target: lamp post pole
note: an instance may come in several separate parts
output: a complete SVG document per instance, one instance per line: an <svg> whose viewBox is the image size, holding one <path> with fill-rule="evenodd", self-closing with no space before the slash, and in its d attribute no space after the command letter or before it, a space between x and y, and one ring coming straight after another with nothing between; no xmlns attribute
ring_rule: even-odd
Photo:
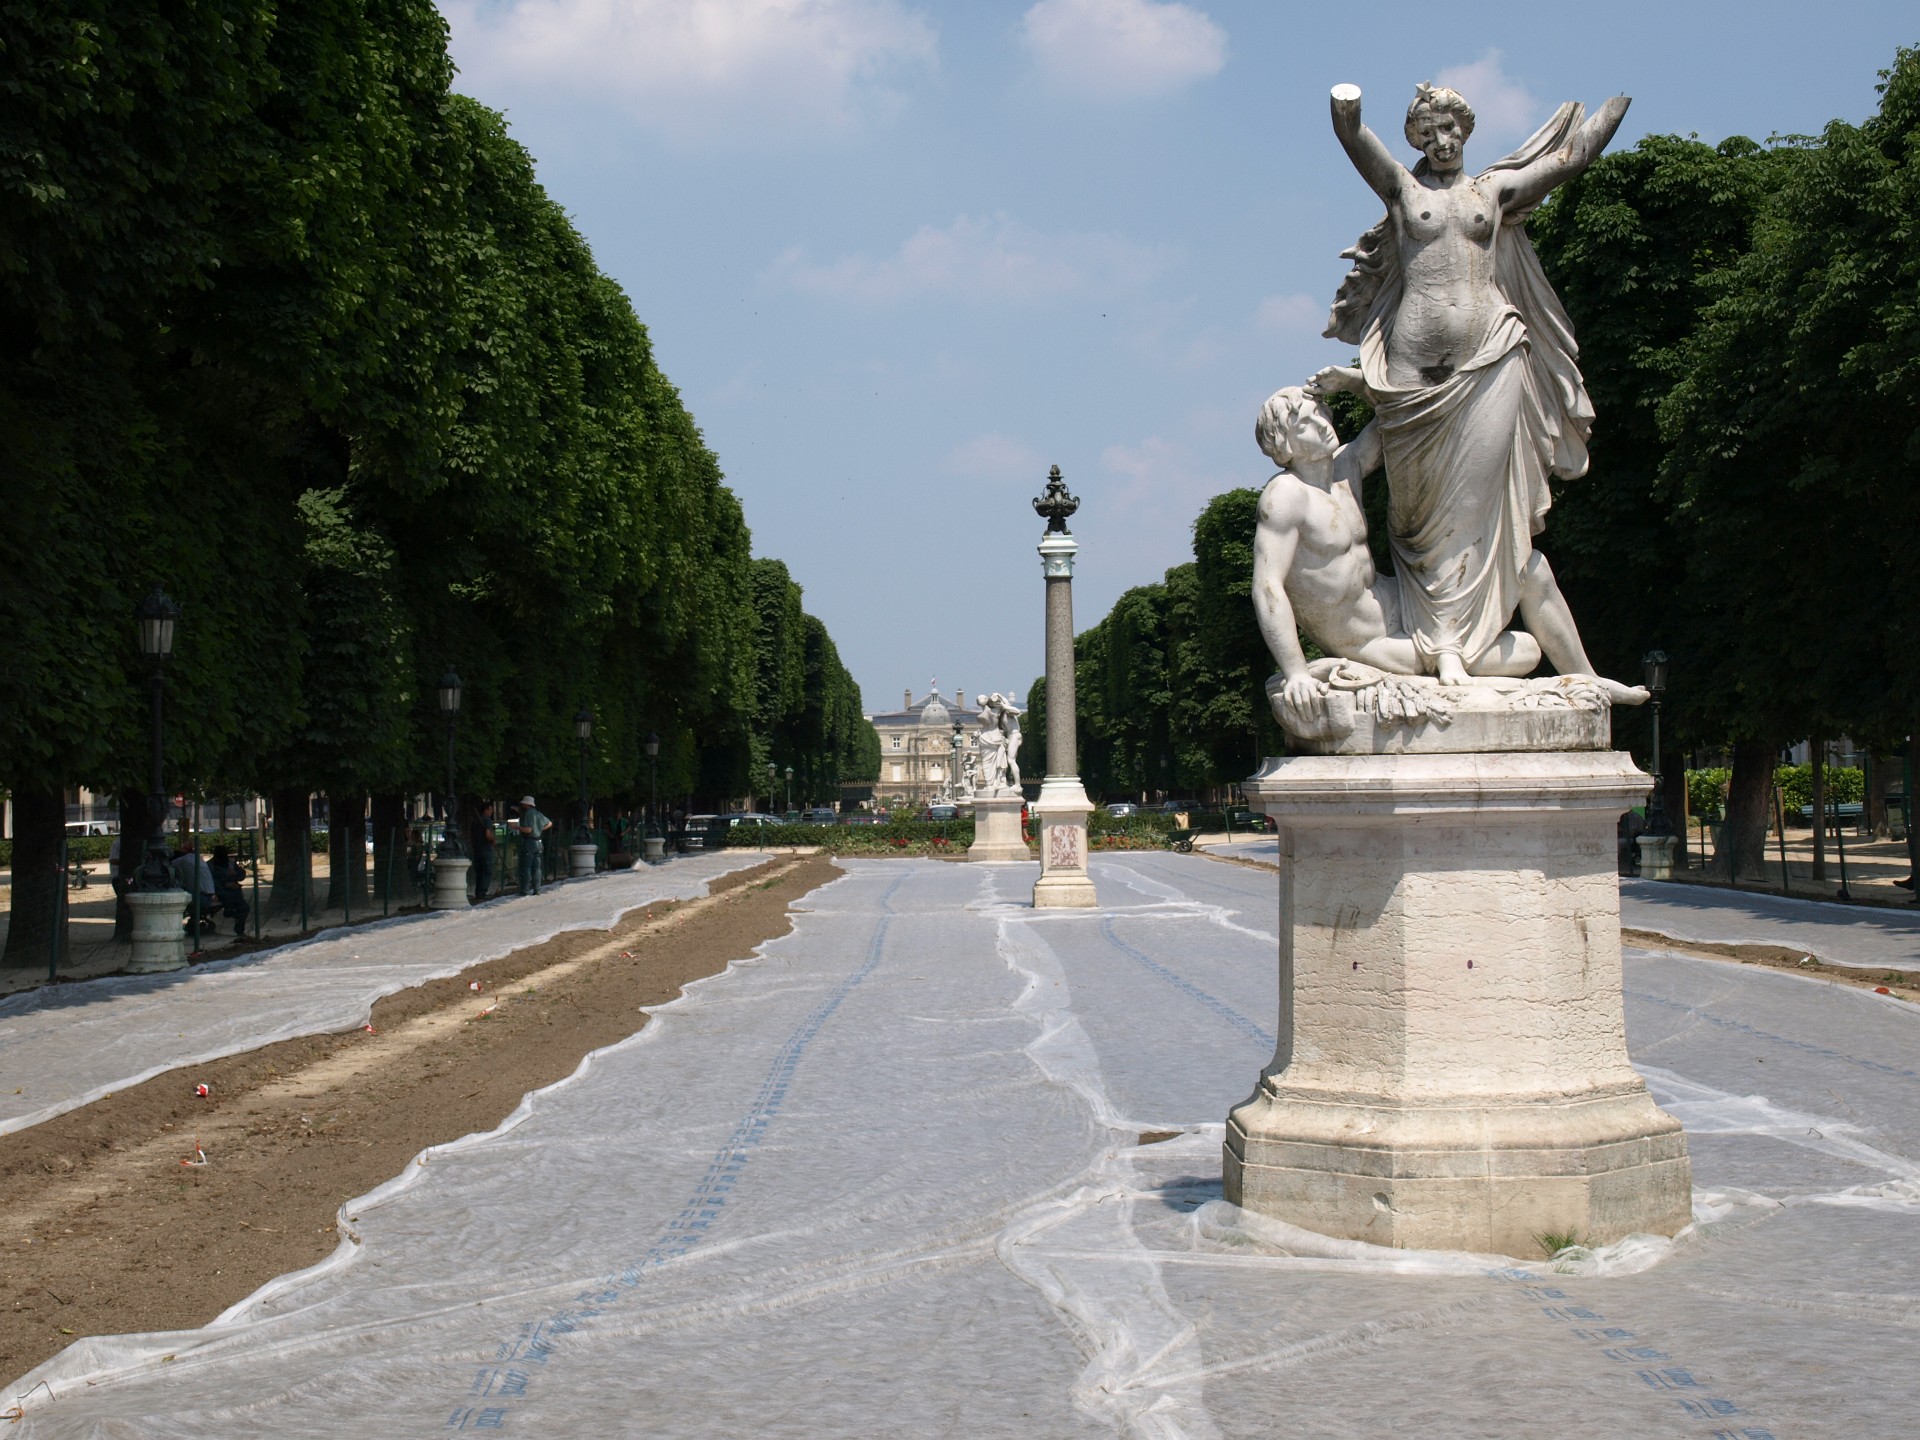
<svg viewBox="0 0 1920 1440"><path fill-rule="evenodd" d="M777 774L777 765L770 760L767 765L768 803L768 811L772 811L772 802Z"/></svg>
<svg viewBox="0 0 1920 1440"><path fill-rule="evenodd" d="M164 665L171 654L180 608L157 586L135 609L140 647L149 662L151 703L149 824L141 864L125 896L132 915L130 973L148 973L181 969L187 964L187 944L181 921L187 898L177 887L167 858L166 829L168 805L163 773Z"/></svg>
<svg viewBox="0 0 1920 1440"><path fill-rule="evenodd" d="M649 733L645 745L649 761L650 779L650 798L647 829L643 841L643 856L649 863L664 859L664 842L657 818L657 759L660 742L658 733Z"/></svg>
<svg viewBox="0 0 1920 1440"><path fill-rule="evenodd" d="M456 671L450 666L437 683L437 702L447 727L447 774L444 798L441 842L432 860L433 885L430 905L435 909L458 909L468 906L467 882L471 861L464 853L458 810L455 747L457 719L462 703L463 684Z"/></svg>
<svg viewBox="0 0 1920 1440"><path fill-rule="evenodd" d="M786 800L785 811L790 813L792 809L791 799L792 791L792 782L794 771L792 766L788 764L785 768L786 792Z"/></svg>
<svg viewBox="0 0 1920 1440"><path fill-rule="evenodd" d="M598 849L589 823L590 805L587 782L588 748L592 733L593 717L587 709L583 708L575 712L574 726L579 752L577 823L572 843L569 849L569 876L575 878L591 877L597 870Z"/></svg>
<svg viewBox="0 0 1920 1440"><path fill-rule="evenodd" d="M1643 879L1667 880L1671 878L1671 868L1676 842L1664 803L1660 733L1661 704L1667 681L1669 661L1665 651L1653 650L1643 656L1643 666L1652 706L1652 754L1650 766L1654 785L1646 807L1646 829L1637 841L1640 858L1640 874Z"/></svg>
<svg viewBox="0 0 1920 1440"><path fill-rule="evenodd" d="M1075 668L1071 589L1074 559L1079 549L1065 522L1078 509L1079 500L1069 493L1057 464L1051 468L1044 493L1033 501L1035 511L1048 520L1039 548L1045 582L1045 633L1047 696L1047 773L1032 812L1039 824L1041 875L1033 890L1035 908L1091 908L1098 900L1089 872L1087 819L1092 807L1077 772Z"/></svg>

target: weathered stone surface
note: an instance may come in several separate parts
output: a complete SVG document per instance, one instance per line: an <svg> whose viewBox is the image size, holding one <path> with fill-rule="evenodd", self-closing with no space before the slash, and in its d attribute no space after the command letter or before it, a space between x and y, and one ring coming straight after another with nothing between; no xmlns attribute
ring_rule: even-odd
<svg viewBox="0 0 1920 1440"><path fill-rule="evenodd" d="M1385 1244L1537 1255L1542 1234L1574 1235L1600 1244L1636 1231L1672 1234L1690 1218L1690 1169L1679 1124L1656 1108L1626 1056L1621 991L1615 819L1648 783L1625 754L1580 752L1292 757L1269 761L1248 789L1280 828L1280 1042L1253 1095L1229 1115L1225 1162L1228 1199L1318 1231Z"/></svg>
<svg viewBox="0 0 1920 1440"><path fill-rule="evenodd" d="M973 803L975 822L975 838L967 852L967 860L977 862L1027 862L1032 858L1022 836L1021 817L1024 801L1017 792L1012 794L976 797Z"/></svg>

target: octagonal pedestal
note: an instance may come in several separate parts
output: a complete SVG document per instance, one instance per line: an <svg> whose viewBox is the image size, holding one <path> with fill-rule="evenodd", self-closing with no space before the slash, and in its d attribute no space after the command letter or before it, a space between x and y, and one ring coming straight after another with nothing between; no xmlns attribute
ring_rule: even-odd
<svg viewBox="0 0 1920 1440"><path fill-rule="evenodd" d="M1088 869L1089 846L1088 819L1093 807L1078 776L1049 776L1042 783L1041 793L1031 809L1039 843L1042 872L1035 885L1032 902L1035 908L1095 908L1099 900Z"/></svg>
<svg viewBox="0 0 1920 1440"><path fill-rule="evenodd" d="M1279 1047L1252 1095L1228 1116L1224 1193L1238 1204L1319 1232L1386 1245L1539 1256L1543 1234L1605 1244L1634 1232L1672 1234L1690 1220L1690 1166L1680 1124L1657 1108L1628 1060L1624 1037L1615 834L1617 815L1646 792L1647 780L1622 753L1580 752L1297 756L1269 761L1249 787L1279 826L1281 931Z"/></svg>
<svg viewBox="0 0 1920 1440"><path fill-rule="evenodd" d="M1025 800L1018 792L993 796L976 796L974 800L975 838L968 848L966 859L975 862L1028 862L1032 858L1022 834L1021 815Z"/></svg>
<svg viewBox="0 0 1920 1440"><path fill-rule="evenodd" d="M591 843L569 845L569 878L584 878L593 876L596 872L597 856L597 847Z"/></svg>

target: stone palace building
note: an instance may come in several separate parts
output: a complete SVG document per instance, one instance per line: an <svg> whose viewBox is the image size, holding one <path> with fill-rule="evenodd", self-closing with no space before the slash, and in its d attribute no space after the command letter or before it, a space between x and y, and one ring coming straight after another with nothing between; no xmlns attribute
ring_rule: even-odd
<svg viewBox="0 0 1920 1440"><path fill-rule="evenodd" d="M961 728L961 761L976 751L980 720L978 710L967 701L964 691L956 690L951 700L943 698L935 684L924 697L916 699L910 688L904 692L902 709L866 716L878 735L881 773L873 786L875 805L886 808L918 808L948 796L954 758L953 737L955 724Z"/></svg>

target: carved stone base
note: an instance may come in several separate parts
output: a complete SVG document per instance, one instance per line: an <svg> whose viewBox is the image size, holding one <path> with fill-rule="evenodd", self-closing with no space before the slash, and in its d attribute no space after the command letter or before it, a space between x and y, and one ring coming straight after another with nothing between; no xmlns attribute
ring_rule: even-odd
<svg viewBox="0 0 1920 1440"><path fill-rule="evenodd" d="M1615 819L1648 785L1625 754L1561 753L1301 756L1269 761L1248 788L1280 826L1281 1007L1277 1053L1250 1098L1229 1114L1224 1160L1227 1198L1315 1231L1387 1245L1539 1256L1543 1234L1606 1244L1631 1232L1673 1233L1690 1219L1690 1166L1680 1125L1656 1107L1627 1059L1623 1024Z"/></svg>
<svg viewBox="0 0 1920 1440"><path fill-rule="evenodd" d="M1320 689L1308 705L1289 705L1284 696L1284 676L1271 677L1266 686L1274 715L1299 752L1314 754L1379 754L1529 752L1609 749L1611 704L1601 684L1588 676L1555 676L1536 679L1472 677L1462 686L1444 686L1434 677L1393 675L1356 662L1331 658L1314 662L1308 670Z"/></svg>
<svg viewBox="0 0 1920 1440"><path fill-rule="evenodd" d="M1677 841L1676 837L1669 835L1641 835L1636 840L1640 862L1639 875L1641 879L1658 880L1670 880L1672 876L1672 864Z"/></svg>
<svg viewBox="0 0 1920 1440"><path fill-rule="evenodd" d="M597 865L597 847L591 843L569 845L569 878L587 878L595 874Z"/></svg>
<svg viewBox="0 0 1920 1440"><path fill-rule="evenodd" d="M1022 836L1021 813L1025 803L1018 793L996 796L977 796L974 801L975 839L967 850L967 860L975 862L1028 862L1033 858Z"/></svg>
<svg viewBox="0 0 1920 1440"><path fill-rule="evenodd" d="M162 891L131 891L125 896L131 911L131 955L126 968L129 973L157 973L185 968L188 963L188 944L183 928L183 915L190 898L183 890L171 889Z"/></svg>
<svg viewBox="0 0 1920 1440"><path fill-rule="evenodd" d="M467 891L467 879L471 862L470 858L442 855L433 860L433 884L431 907L435 909L465 909L469 903Z"/></svg>
<svg viewBox="0 0 1920 1440"><path fill-rule="evenodd" d="M1078 776L1047 776L1032 811L1038 834L1042 872L1033 892L1034 908L1092 908L1098 905L1097 894L1087 868L1089 849L1087 819L1093 807Z"/></svg>

